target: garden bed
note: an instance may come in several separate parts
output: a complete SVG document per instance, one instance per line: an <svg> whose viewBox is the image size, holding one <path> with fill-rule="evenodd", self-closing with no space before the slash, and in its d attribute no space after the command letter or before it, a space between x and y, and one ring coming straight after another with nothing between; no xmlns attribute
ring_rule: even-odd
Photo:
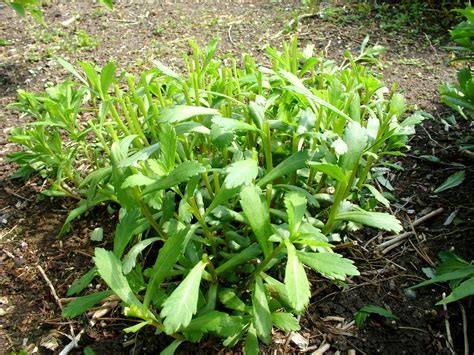
<svg viewBox="0 0 474 355"><path fill-rule="evenodd" d="M187 37L204 44L216 36L220 37L218 56L225 58L247 52L264 61L264 46L277 44L296 33L302 46L313 42L316 52L325 50L329 57L340 61L345 48L356 53L366 35L388 49L379 68L373 69L383 74L388 88L396 81L411 106L411 111L424 110L434 117L421 125L410 141L411 150L406 157L398 159L404 169L391 171L390 179L397 201L390 209L408 229L413 221L440 208L442 212L416 228L416 233L392 251L382 255L376 247L388 233L367 229L352 235L357 245L341 251L354 261L361 274L344 287L311 275L313 295L310 305L301 317L302 329L298 332L307 343L299 343L287 333L274 332L272 345L264 350L283 352L314 352L324 343L329 345L328 353L353 350L359 353L447 353L445 320L449 319L455 350L463 353L463 322L458 304L448 305L448 312L435 305L444 290L439 287L422 288L407 296L405 289L426 278L421 269L437 262L437 252L453 247L466 260L474 259L472 232L472 157L458 148L460 144L472 143L472 126L459 116L456 124L449 127L444 123L453 113L439 103L437 87L440 83L453 81L456 71L445 62L449 54L443 48L448 38L434 33L410 33L404 29L383 31L377 22L361 18L342 24L334 17L313 16L302 20L295 31L285 31L285 27L294 15L301 12L299 3L253 2L245 6L220 3L134 4L117 4L111 14L98 5L91 7L82 2L53 4L44 11L49 30L19 17L3 6L0 11L4 20L0 26L0 37L8 40L8 45L0 47L0 101L3 106L14 101L16 89L43 91L45 82L56 82L65 78L67 74L50 56L61 56L70 60L93 60L101 65L114 58L120 67L135 73L151 67L153 58L179 68L179 53L188 50ZM14 351L39 349L40 353L62 350L69 341L64 334L69 334L71 326L77 333L87 322L87 318L64 319L49 286L48 280L60 298L66 297L67 286L91 267L95 246L110 246L117 218L105 208L95 208L87 217L73 223L72 231L60 239L55 238L76 202L66 199L37 198L44 187L43 179L36 177L25 183L8 180L15 168L6 162L6 154L19 148L8 142L8 129L26 123L17 113L3 108L0 114L0 225L1 247L0 348ZM92 327L85 330L80 346L89 346L98 353L156 353L170 343L164 335L156 336L147 328L133 335L124 335L121 329L132 324L115 308ZM351 323L356 312L367 304L377 305L390 311L400 319L395 321L381 317L371 317L361 330ZM224 352L217 339L210 338L199 345L185 343L178 349L184 353ZM461 166L467 171L463 185L439 194L432 191ZM91 242L89 235L98 226L104 227L104 243ZM472 303L463 301L467 316L468 335L472 333L473 316ZM431 162L419 156L437 156L441 162ZM455 219L446 226L445 222L454 211ZM40 273L38 265L45 271L47 279Z"/></svg>

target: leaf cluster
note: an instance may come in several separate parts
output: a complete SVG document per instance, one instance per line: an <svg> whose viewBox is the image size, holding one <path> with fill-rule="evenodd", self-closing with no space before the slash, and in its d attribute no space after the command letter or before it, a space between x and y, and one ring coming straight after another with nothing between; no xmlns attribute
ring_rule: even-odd
<svg viewBox="0 0 474 355"><path fill-rule="evenodd" d="M457 301L469 296L474 295L474 265L473 265L457 255L452 251L443 251L438 254L441 261L434 271L433 277L410 288L414 289L437 283L448 282L452 292L446 297L439 301L436 305L441 305Z"/></svg>

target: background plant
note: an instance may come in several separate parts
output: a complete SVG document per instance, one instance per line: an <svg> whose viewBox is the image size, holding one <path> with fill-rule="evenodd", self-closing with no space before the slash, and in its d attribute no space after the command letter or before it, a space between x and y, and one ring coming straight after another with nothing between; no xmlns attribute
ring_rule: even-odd
<svg viewBox="0 0 474 355"><path fill-rule="evenodd" d="M379 205L389 206L388 199L372 183L377 176L372 168L383 163L386 155L399 155L415 125L424 119L417 113L401 121L407 107L403 97L393 90L386 90L380 80L358 61L373 60L374 51L364 43L360 56L355 58L347 51L342 66L315 54L311 45L300 51L295 40L283 44L283 50L268 48L272 68L260 67L250 55L244 55L240 67L234 58L225 62L215 59L216 40L202 49L191 41L192 54L184 57L187 73L178 73L160 63L139 77L123 72L118 74L113 61L98 70L92 63L80 62L81 72L64 60L58 60L76 79L47 88L46 93L36 94L19 91L19 102L10 106L35 119L29 126L12 131L11 140L24 145L24 151L11 154L10 159L21 166L15 177L25 178L38 171L51 183L45 195L70 197L78 200L78 207L70 213L60 234L67 233L73 220L97 205L119 206L119 220L111 249L96 248L93 267L67 290L69 295L79 294L98 274L111 289L79 297L65 308L64 317L75 317L113 293L123 301L124 313L142 321L124 331L135 332L147 325L175 338L169 349L174 349L183 341L199 341L209 333L221 337L225 346L233 346L244 337L246 352L257 353L259 341L268 343L273 325L283 331L299 330L297 315L302 313L309 302L311 291L306 269L310 268L330 280L341 280L359 274L352 262L333 251L333 245L363 225L398 232L401 224L391 214L371 211Z"/></svg>
<svg viewBox="0 0 474 355"><path fill-rule="evenodd" d="M412 287L412 289L423 287L436 283L448 282L451 293L445 298L439 301L436 305L441 305L457 301L472 295L474 295L474 265L473 265L457 255L452 251L443 251L439 253L440 264L431 272L431 278Z"/></svg>
<svg viewBox="0 0 474 355"><path fill-rule="evenodd" d="M463 61L467 63L467 67L462 68L458 72L457 79L458 85L442 84L439 89L441 94L442 102L450 107L466 118L466 114L472 119L474 119L474 79L472 75L472 70L469 65L474 59L474 46L473 42L474 36L474 7L468 6L464 9L455 9L459 13L466 19L449 32L452 40L457 45L449 48L455 52L456 56L452 61Z"/></svg>

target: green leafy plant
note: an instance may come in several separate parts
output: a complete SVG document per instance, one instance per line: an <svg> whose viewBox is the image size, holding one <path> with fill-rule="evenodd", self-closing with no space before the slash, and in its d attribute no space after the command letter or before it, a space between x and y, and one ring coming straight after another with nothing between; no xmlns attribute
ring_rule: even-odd
<svg viewBox="0 0 474 355"><path fill-rule="evenodd" d="M24 17L26 13L29 13L37 22L46 27L46 24L43 18L43 14L42 9L43 0L0 0L16 12L20 16ZM112 0L99 0L99 2L110 10L114 9L113 8L113 4Z"/></svg>
<svg viewBox="0 0 474 355"><path fill-rule="evenodd" d="M439 87L442 102L466 118L466 112L474 120L474 78L470 67L466 67L459 70L457 75L458 83L457 85L444 84ZM449 48L458 54L453 61L466 61L468 64L474 60L474 46L473 42L474 36L474 7L469 6L464 9L456 9L455 11L459 13L467 19L460 23L450 31L451 38L457 45Z"/></svg>
<svg viewBox="0 0 474 355"><path fill-rule="evenodd" d="M46 27L46 25L43 19L41 7L42 3L42 0L1 0L12 9L19 15L23 17L28 12L36 21Z"/></svg>
<svg viewBox="0 0 474 355"><path fill-rule="evenodd" d="M193 54L184 57L187 73L180 74L156 60L154 68L139 77L123 72L118 75L116 65L112 61L99 70L88 62L79 62L80 71L64 60L57 60L76 79L49 88L42 95L19 91L19 102L9 106L36 119L26 127L13 130L10 138L26 149L10 155L10 159L21 167L14 176L24 178L38 171L51 185L44 195L74 197L79 203L65 221L61 234L70 231L72 221L96 206L113 203L121 207L111 250L95 248L94 267L71 286L67 295L78 295L98 274L110 289L79 297L64 308L64 317L75 317L113 293L122 300L125 314L142 321L124 331L135 332L146 326L151 326L175 339L167 351L173 350L183 341L198 342L209 334L221 337L225 346L233 346L243 338L247 353L258 353L259 342L270 343L270 330L274 327L286 332L300 329L296 315L303 313L312 295L307 274L309 269L330 280L342 280L359 274L352 261L333 251L334 244L364 225L395 232L401 231L401 223L391 214L372 210L379 204L387 207L388 201L373 185L373 170L385 156L400 155L416 125L424 119L419 113L403 119L406 108L405 99L393 89L388 93L379 79L364 64L366 55L355 57L346 52L346 61L340 66L329 60L313 55L311 46L300 51L295 40L283 44L283 52L268 47L272 67L259 66L251 56L244 55L241 67L231 58L228 66L214 58L217 42L213 41L202 49L190 40ZM365 44L363 53L375 54ZM98 230L93 238L104 237Z"/></svg>
<svg viewBox="0 0 474 355"><path fill-rule="evenodd" d="M360 309L354 316L354 319L356 326L360 328L363 327L366 321L371 314L375 314L386 318L394 320L398 320L399 318L394 315L389 311L384 308L378 306L372 305L366 305Z"/></svg>
<svg viewBox="0 0 474 355"><path fill-rule="evenodd" d="M439 253L439 258L441 261L434 271L433 277L410 288L413 289L423 287L436 283L449 282L449 285L451 292L447 297L439 301L436 305L441 305L457 301L469 296L474 295L474 265L473 265L457 255L452 251L443 251Z"/></svg>

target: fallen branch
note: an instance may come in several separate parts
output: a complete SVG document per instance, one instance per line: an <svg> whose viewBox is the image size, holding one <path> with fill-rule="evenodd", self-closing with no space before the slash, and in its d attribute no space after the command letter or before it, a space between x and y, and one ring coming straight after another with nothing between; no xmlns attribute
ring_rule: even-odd
<svg viewBox="0 0 474 355"><path fill-rule="evenodd" d="M62 304L60 299L57 294L55 289L51 281L50 281L42 267L39 265L37 265L37 268L49 287L52 295L59 307L62 312L63 309ZM75 336L73 327L71 323L69 323L70 332L73 345L72 348L76 347L77 346L77 342L75 341L77 337L78 336ZM79 338L80 340L80 337L78 333Z"/></svg>
<svg viewBox="0 0 474 355"><path fill-rule="evenodd" d="M400 245L402 241L410 236L415 234L414 230L413 231L405 232L401 234L391 237L391 239L380 244L375 248L379 249L383 249L381 254L385 254L389 251ZM432 218L442 213L445 210L442 208L440 208L431 212L426 215L415 220L412 225L412 228L416 227L427 221Z"/></svg>
<svg viewBox="0 0 474 355"><path fill-rule="evenodd" d="M445 315L445 325L447 338L446 343L447 343L447 347L451 352L451 354L455 354L454 349L453 339L452 338L450 326L448 313L447 310L447 304L445 303L443 304L443 308ZM444 291L442 295L443 301L446 297L446 293Z"/></svg>

